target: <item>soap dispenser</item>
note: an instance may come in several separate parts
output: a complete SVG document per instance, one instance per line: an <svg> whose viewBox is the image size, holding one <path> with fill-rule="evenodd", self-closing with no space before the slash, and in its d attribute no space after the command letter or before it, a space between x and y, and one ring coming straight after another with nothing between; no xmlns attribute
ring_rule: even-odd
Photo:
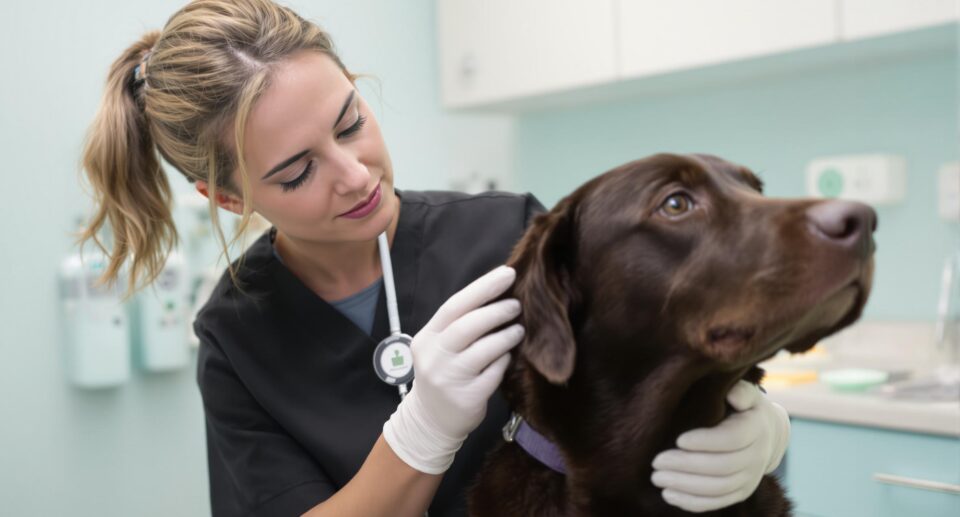
<svg viewBox="0 0 960 517"><path fill-rule="evenodd" d="M81 388L107 388L122 385L130 376L130 356L128 315L122 299L123 277L110 287L99 285L97 281L108 264L108 257L96 247L88 246L70 253L62 260L59 270L59 303L61 315L61 335L65 353L65 363L68 380L74 385Z"/></svg>

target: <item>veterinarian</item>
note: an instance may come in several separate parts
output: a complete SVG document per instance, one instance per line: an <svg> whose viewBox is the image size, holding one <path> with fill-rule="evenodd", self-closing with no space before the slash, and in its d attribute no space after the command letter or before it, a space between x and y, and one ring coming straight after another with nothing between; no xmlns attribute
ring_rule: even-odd
<svg viewBox="0 0 960 517"><path fill-rule="evenodd" d="M212 515L414 516L428 511L432 517L464 515L464 492L486 452L499 441L510 411L495 392L509 359L509 350L522 340L523 328L509 324L521 311L516 299L494 300L512 285L516 272L502 265L533 215L544 209L532 196L492 193L473 196L396 190L391 162L377 122L325 32L288 9L264 0L199 0L172 15L162 32L150 32L123 52L110 68L106 91L84 148L84 166L97 197L97 211L84 236L89 239L109 225L113 246L105 279L115 281L126 268L130 293L156 279L176 238L169 186L157 153L211 199L211 217L225 252L228 245L217 218L217 207L242 215L237 235L243 231L254 211L273 225L228 269L193 325L201 341L197 375L205 413ZM656 460L653 480L669 503L699 512L743 501L781 460L790 430L786 414L752 387L738 385L728 398L739 411L715 428L690 431ZM416 382L406 383L402 369L416 363ZM413 335L411 352L400 334Z"/></svg>

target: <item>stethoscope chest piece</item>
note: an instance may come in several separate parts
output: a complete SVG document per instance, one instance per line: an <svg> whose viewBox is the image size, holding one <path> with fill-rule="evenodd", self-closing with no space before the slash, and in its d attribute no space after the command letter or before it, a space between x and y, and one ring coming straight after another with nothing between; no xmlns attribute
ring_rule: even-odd
<svg viewBox="0 0 960 517"><path fill-rule="evenodd" d="M414 376L412 352L410 346L413 339L408 335L400 333L391 335L380 342L375 349L373 356L373 363L376 374L383 382L396 386L405 385L411 381Z"/></svg>
<svg viewBox="0 0 960 517"><path fill-rule="evenodd" d="M375 349L373 356L373 362L376 375L384 382L390 385L397 386L401 399L408 393L408 383L413 380L414 374L413 365L412 338L408 335L401 332L391 260L386 230L378 236L378 245L381 262L391 335L380 342Z"/></svg>

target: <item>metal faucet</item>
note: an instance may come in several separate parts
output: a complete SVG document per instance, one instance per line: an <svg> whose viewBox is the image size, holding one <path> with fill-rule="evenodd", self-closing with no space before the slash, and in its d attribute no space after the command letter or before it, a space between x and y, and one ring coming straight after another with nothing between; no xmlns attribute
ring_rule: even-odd
<svg viewBox="0 0 960 517"><path fill-rule="evenodd" d="M935 340L938 353L943 360L949 365L960 362L960 316L950 313L955 297L955 287L960 281L960 249L957 252L946 259L942 270L941 285L938 307L938 314L935 329Z"/></svg>

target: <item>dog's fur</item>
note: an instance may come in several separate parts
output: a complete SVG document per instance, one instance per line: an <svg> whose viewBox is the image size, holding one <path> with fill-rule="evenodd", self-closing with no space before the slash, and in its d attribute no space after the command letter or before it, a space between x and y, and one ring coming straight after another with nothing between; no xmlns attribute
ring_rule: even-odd
<svg viewBox="0 0 960 517"><path fill-rule="evenodd" d="M740 378L759 383L762 373L755 365L783 349L798 353L859 318L870 290L875 214L865 205L818 200L783 200L762 197L761 181L747 169L712 156L662 154L625 164L584 184L547 213L538 215L508 261L519 273L510 295L521 300L526 337L514 354L501 388L511 407L535 429L559 446L567 465L566 477L532 459L514 443L504 443L491 453L469 497L473 517L536 516L664 516L691 515L664 502L659 489L651 484L652 460L661 451L675 447L676 436L689 429L715 426L732 411L724 398ZM791 507L776 479L766 475L755 493L744 502L704 515L743 516L789 516Z"/></svg>

